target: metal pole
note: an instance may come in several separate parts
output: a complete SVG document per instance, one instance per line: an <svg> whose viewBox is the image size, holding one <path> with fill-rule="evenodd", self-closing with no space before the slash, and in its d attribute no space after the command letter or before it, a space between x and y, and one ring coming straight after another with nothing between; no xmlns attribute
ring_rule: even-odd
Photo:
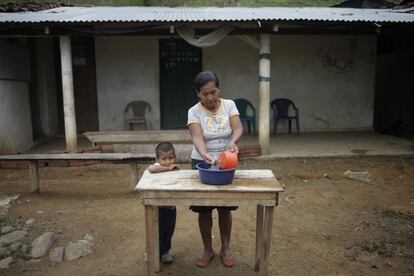
<svg viewBox="0 0 414 276"><path fill-rule="evenodd" d="M259 143L261 147L262 153L265 155L269 154L269 131L270 109L270 57L271 53L270 46L270 38L269 34L260 34L260 43L259 66L259 123Z"/></svg>
<svg viewBox="0 0 414 276"><path fill-rule="evenodd" d="M71 47L71 41L69 36L60 36L60 42L61 64L62 82L63 96L64 114L65 132L66 144L66 148L68 152L72 152L76 151L77 147L77 130L76 126L75 103L74 97L73 78L72 64Z"/></svg>

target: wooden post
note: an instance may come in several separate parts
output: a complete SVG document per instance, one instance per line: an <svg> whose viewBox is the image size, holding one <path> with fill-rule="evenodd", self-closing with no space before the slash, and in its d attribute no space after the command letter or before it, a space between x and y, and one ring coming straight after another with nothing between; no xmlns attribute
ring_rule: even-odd
<svg viewBox="0 0 414 276"><path fill-rule="evenodd" d="M264 234L263 232L263 244L262 253L260 258L259 271L259 275L262 276L268 275L268 267L270 251L271 239L272 233L273 219L274 207L272 206L266 206L265 209Z"/></svg>
<svg viewBox="0 0 414 276"><path fill-rule="evenodd" d="M157 206L153 206L154 210L153 221L154 219L154 246L154 268L155 272L160 272L160 254L159 235L159 207Z"/></svg>
<svg viewBox="0 0 414 276"><path fill-rule="evenodd" d="M40 193L39 182L39 178L38 165L37 160L30 160L30 166L31 184L31 192L34 193Z"/></svg>
<svg viewBox="0 0 414 276"><path fill-rule="evenodd" d="M71 41L69 36L60 36L61 69L62 79L63 100L64 110L65 135L66 141L66 148L68 152L75 152L77 148L77 129L76 125L75 102L74 98L73 77L72 63L71 46Z"/></svg>
<svg viewBox="0 0 414 276"><path fill-rule="evenodd" d="M160 271L159 241L158 217L158 206L153 206L145 205L145 215L146 225L145 223L146 231L146 248L148 260L147 261L147 275L154 275L155 273Z"/></svg>
<svg viewBox="0 0 414 276"><path fill-rule="evenodd" d="M132 191L134 191L136 186L138 182L137 162L133 161L130 161L130 184Z"/></svg>
<svg viewBox="0 0 414 276"><path fill-rule="evenodd" d="M256 222L256 245L255 262L255 266L254 270L257 271L259 270L261 253L263 249L263 211L264 207L261 205L257 205Z"/></svg>
<svg viewBox="0 0 414 276"><path fill-rule="evenodd" d="M269 34L260 34L260 43L259 66L259 118L258 122L259 126L259 143L261 147L262 154L266 155L269 154L269 131L270 109L270 56L271 52L270 47L270 38Z"/></svg>

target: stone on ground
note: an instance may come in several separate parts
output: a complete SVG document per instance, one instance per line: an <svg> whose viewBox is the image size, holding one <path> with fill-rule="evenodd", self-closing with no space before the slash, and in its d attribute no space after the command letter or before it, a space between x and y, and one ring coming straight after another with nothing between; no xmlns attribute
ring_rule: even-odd
<svg viewBox="0 0 414 276"><path fill-rule="evenodd" d="M8 196L6 195L1 195L0 198L0 215L6 214L8 210L9 206L9 203L14 200L18 198L19 198L20 195L16 194Z"/></svg>
<svg viewBox="0 0 414 276"><path fill-rule="evenodd" d="M22 245L22 243L20 242L15 242L9 246L9 249L13 252L17 251Z"/></svg>
<svg viewBox="0 0 414 276"><path fill-rule="evenodd" d="M9 265L13 262L13 258L11 257L7 257L7 258L0 260L0 269L8 269Z"/></svg>
<svg viewBox="0 0 414 276"><path fill-rule="evenodd" d="M74 243L70 243L65 249L65 260L70 261L75 260L79 258L87 255L91 253L90 243L88 241L84 240L80 240Z"/></svg>
<svg viewBox="0 0 414 276"><path fill-rule="evenodd" d="M21 230L17 230L12 232L11 232L2 236L0 239L0 246L1 244L5 244L7 245L15 242L22 239L28 234L27 231Z"/></svg>
<svg viewBox="0 0 414 276"><path fill-rule="evenodd" d="M88 234L86 234L83 239L84 240L88 241L90 244L93 244L94 239L92 235Z"/></svg>
<svg viewBox="0 0 414 276"><path fill-rule="evenodd" d="M370 182L370 178L371 176L368 172L364 172L352 171L347 170L344 174L347 178L358 181L366 182Z"/></svg>
<svg viewBox="0 0 414 276"><path fill-rule="evenodd" d="M25 224L30 225L34 224L35 220L36 219L30 218L32 219L28 219L25 223Z"/></svg>
<svg viewBox="0 0 414 276"><path fill-rule="evenodd" d="M49 259L51 262L58 263L63 261L64 249L64 247L56 247L51 250L49 254Z"/></svg>
<svg viewBox="0 0 414 276"><path fill-rule="evenodd" d="M11 253L8 249L4 247L0 247L0 258L3 258L8 257L12 254Z"/></svg>
<svg viewBox="0 0 414 276"><path fill-rule="evenodd" d="M5 226L1 228L1 234L6 234L13 231L14 229L15 231L15 228L11 226Z"/></svg>
<svg viewBox="0 0 414 276"><path fill-rule="evenodd" d="M52 245L56 238L56 235L52 232L46 232L34 240L31 245L32 245L31 254L32 258L41 258L45 256Z"/></svg>

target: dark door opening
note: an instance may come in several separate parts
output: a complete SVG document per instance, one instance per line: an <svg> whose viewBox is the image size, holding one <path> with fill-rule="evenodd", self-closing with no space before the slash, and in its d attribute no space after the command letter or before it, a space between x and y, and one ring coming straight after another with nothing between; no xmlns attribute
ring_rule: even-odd
<svg viewBox="0 0 414 276"><path fill-rule="evenodd" d="M180 39L161 39L159 43L160 75L160 98L161 120L161 129L182 129L186 128L187 116L188 109L197 102L197 96L193 86L193 81L195 77L202 69L202 55L201 48L195 47Z"/></svg>
<svg viewBox="0 0 414 276"><path fill-rule="evenodd" d="M378 48L375 95L374 112L374 129L378 132L404 138L413 139L414 129L414 81L412 77L414 74L414 40L412 37L392 36L380 36L378 39Z"/></svg>
<svg viewBox="0 0 414 276"><path fill-rule="evenodd" d="M33 142L44 136L41 129L40 109L39 96L39 92L37 87L38 83L37 82L38 78L37 74L36 65L39 61L36 55L36 44L35 39L31 38L32 39L28 39L29 51L30 74L29 91L31 111L32 129Z"/></svg>
<svg viewBox="0 0 414 276"><path fill-rule="evenodd" d="M98 111L97 100L96 77L95 52L94 45L94 39L87 37L77 38L73 37L71 42L72 52L73 79L75 103L75 107L77 131L79 134L88 131L98 131ZM61 85L61 79L59 79L60 85L58 92L58 115L59 117L58 124L59 134L64 134L63 103ZM60 75L60 55L58 58L59 73Z"/></svg>

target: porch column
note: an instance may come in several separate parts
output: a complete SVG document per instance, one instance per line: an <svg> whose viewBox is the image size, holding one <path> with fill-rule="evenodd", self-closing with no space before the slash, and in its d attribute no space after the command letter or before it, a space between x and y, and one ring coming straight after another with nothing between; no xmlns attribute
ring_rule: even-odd
<svg viewBox="0 0 414 276"><path fill-rule="evenodd" d="M262 153L265 155L269 154L269 132L270 110L270 56L271 52L270 47L270 34L260 34L260 42L259 65L259 108L258 129L259 143L261 147Z"/></svg>
<svg viewBox="0 0 414 276"><path fill-rule="evenodd" d="M64 110L65 137L66 141L66 149L68 152L72 152L76 151L77 147L77 130L76 126L75 103L74 97L73 78L72 64L71 47L71 41L69 36L60 36L61 69L62 77L63 100Z"/></svg>

